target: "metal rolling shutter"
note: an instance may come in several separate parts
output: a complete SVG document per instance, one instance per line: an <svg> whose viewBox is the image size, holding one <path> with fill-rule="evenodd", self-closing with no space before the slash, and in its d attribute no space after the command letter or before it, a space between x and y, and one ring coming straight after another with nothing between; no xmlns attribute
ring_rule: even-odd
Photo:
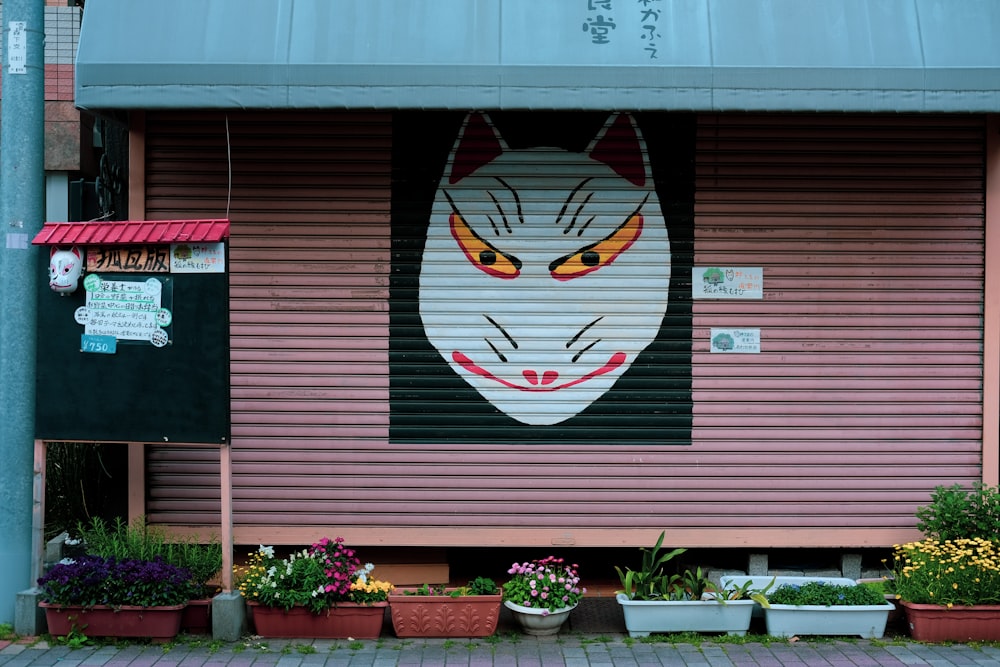
<svg viewBox="0 0 1000 667"><path fill-rule="evenodd" d="M280 523L311 520L302 503L293 499L299 492L319 503L333 483L326 467L354 443L384 440L385 426L388 227L390 116L360 113L206 113L150 113L147 118L146 204L149 218L190 217L210 212L231 217L230 275L232 427L236 524L257 520ZM148 513L152 521L185 525L218 521L217 455L215 451L152 447L149 451ZM231 199L229 188L229 157L232 165Z"/></svg>
<svg viewBox="0 0 1000 667"><path fill-rule="evenodd" d="M543 544L557 535L598 531L575 542L611 544L630 529L671 530L688 544L751 545L752 529L870 529L883 536L911 526L913 511L935 484L976 480L980 462L983 245L983 119L975 116L707 115L697 119L694 266L763 266L764 300L693 302L693 444L538 445L513 441L503 447L442 437L434 443L389 442L390 153L394 141L388 114L249 112L229 116L233 163L231 282L233 428L236 522L296 541L332 524L373 540L398 539L413 544L483 544L504 534L541 531ZM147 204L150 219L218 216L227 196L224 115L150 113L147 124ZM215 453L154 447L149 456L149 514L155 522L187 524L216 521L218 501ZM710 327L760 327L763 351L759 356L709 354ZM844 545L842 533L810 538L814 544Z"/></svg>
<svg viewBox="0 0 1000 667"><path fill-rule="evenodd" d="M764 300L700 300L695 303L695 439L713 470L711 485L736 482L724 496L747 511L716 507L717 521L779 526L906 526L935 484L969 483L978 478L981 453L982 323L984 260L984 118L975 116L769 115L711 115L699 119L696 212L696 265L764 267ZM762 354L720 355L707 352L710 327L760 327Z"/></svg>

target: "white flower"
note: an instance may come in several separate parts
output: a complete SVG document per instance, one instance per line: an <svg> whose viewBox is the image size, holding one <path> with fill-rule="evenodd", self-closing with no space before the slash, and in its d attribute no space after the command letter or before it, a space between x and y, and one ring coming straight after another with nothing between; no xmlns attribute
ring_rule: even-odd
<svg viewBox="0 0 1000 667"><path fill-rule="evenodd" d="M269 546L259 545L259 552L268 558L274 558L274 550L273 546Z"/></svg>
<svg viewBox="0 0 1000 667"><path fill-rule="evenodd" d="M355 580L363 584L367 583L367 572L356 572Z"/></svg>
<svg viewBox="0 0 1000 667"><path fill-rule="evenodd" d="M369 562L364 565L364 569L366 573L370 573L374 568L374 564Z"/></svg>
<svg viewBox="0 0 1000 667"><path fill-rule="evenodd" d="M267 571L267 576L270 577L274 577L276 573L276 566L272 565Z"/></svg>
<svg viewBox="0 0 1000 667"><path fill-rule="evenodd" d="M83 539L67 537L64 541L64 544L68 546L75 546L81 544L82 540Z"/></svg>
<svg viewBox="0 0 1000 667"><path fill-rule="evenodd" d="M75 559L67 557L67 558L60 559L59 564L68 565L72 565L76 563Z"/></svg>

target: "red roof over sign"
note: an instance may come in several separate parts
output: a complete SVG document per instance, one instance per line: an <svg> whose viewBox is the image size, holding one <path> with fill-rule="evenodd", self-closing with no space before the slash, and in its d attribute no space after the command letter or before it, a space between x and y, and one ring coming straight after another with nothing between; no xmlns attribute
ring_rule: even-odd
<svg viewBox="0 0 1000 667"><path fill-rule="evenodd" d="M31 242L36 245L115 245L136 244L199 243L219 242L229 237L229 219L199 219L195 220L130 221L52 222L47 222Z"/></svg>

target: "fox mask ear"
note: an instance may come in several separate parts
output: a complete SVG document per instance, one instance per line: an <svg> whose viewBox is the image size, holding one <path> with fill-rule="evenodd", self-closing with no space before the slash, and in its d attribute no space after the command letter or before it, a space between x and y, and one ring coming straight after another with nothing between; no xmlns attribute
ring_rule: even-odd
<svg viewBox="0 0 1000 667"><path fill-rule="evenodd" d="M503 140L497 132L488 116L479 112L473 112L466 117L453 151L453 159L448 178L449 184L455 184L504 153L507 148Z"/></svg>
<svg viewBox="0 0 1000 667"><path fill-rule="evenodd" d="M637 186L643 187L649 177L637 128L630 114L617 113L612 115L591 143L586 152L593 159L607 165L620 176ZM453 158L448 177L449 184L455 184L504 153L508 149L503 139L498 133L489 117L482 112L473 112L467 116L460 133L453 152Z"/></svg>
<svg viewBox="0 0 1000 667"><path fill-rule="evenodd" d="M644 186L648 177L646 161L644 158L638 133L631 114L613 114L594 140L587 152L591 158L607 165L620 176L637 186Z"/></svg>

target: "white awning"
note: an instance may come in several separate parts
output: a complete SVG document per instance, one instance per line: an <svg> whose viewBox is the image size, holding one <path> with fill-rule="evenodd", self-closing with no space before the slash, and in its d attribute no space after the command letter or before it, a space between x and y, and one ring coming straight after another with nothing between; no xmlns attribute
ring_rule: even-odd
<svg viewBox="0 0 1000 667"><path fill-rule="evenodd" d="M1000 3L996 0L170 0L86 0L76 70L76 104L83 109L235 108L744 110L895 112L1000 112Z"/></svg>

